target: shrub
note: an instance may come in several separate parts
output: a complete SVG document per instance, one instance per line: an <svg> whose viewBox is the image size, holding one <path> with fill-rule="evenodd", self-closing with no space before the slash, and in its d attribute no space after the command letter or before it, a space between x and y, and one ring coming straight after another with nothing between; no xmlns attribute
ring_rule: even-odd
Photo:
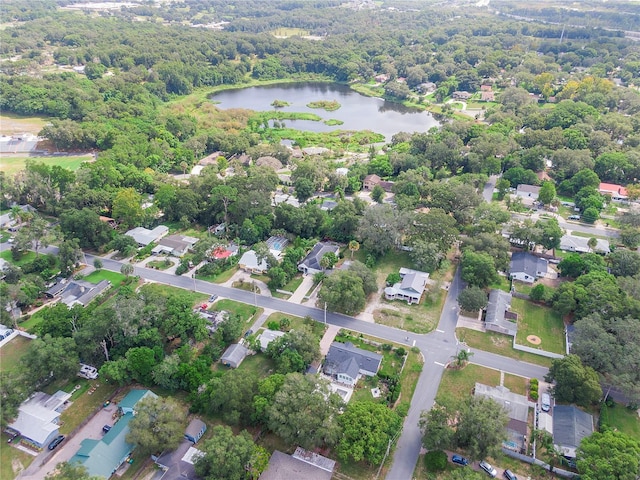
<svg viewBox="0 0 640 480"><path fill-rule="evenodd" d="M381 347L382 350L386 352L389 351L391 351L393 347L392 346L391 344L383 344Z"/></svg>
<svg viewBox="0 0 640 480"><path fill-rule="evenodd" d="M428 471L432 472L436 472L445 470L447 466L448 460L447 454L444 451L438 450L426 452L424 460L425 464Z"/></svg>
<svg viewBox="0 0 640 480"><path fill-rule="evenodd" d="M267 328L271 330L278 330L279 328L279 324L277 321L273 320L272 320L268 322L267 323Z"/></svg>
<svg viewBox="0 0 640 480"><path fill-rule="evenodd" d="M530 380L530 385L533 386L538 386L539 382L537 378L533 378L531 379Z"/></svg>
<svg viewBox="0 0 640 480"><path fill-rule="evenodd" d="M400 347L398 348L397 348L395 352L397 356L401 358L405 356L406 355L406 351L404 348Z"/></svg>
<svg viewBox="0 0 640 480"><path fill-rule="evenodd" d="M530 398L536 402L539 396L537 391L534 391L530 393Z"/></svg>
<svg viewBox="0 0 640 480"><path fill-rule="evenodd" d="M408 411L410 407L410 402L404 401L397 406L395 410L396 412L399 416L405 418L408 413Z"/></svg>

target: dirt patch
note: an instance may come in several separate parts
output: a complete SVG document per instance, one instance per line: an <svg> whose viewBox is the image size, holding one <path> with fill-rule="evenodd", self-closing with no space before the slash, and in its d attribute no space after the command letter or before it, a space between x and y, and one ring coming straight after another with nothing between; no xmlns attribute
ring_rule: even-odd
<svg viewBox="0 0 640 480"><path fill-rule="evenodd" d="M537 279L537 282L543 284L548 287L555 288L557 288L560 284L565 282L569 280L568 278L561 278L559 277L554 279L545 277Z"/></svg>
<svg viewBox="0 0 640 480"><path fill-rule="evenodd" d="M15 458L13 458L12 461L12 469L14 473L14 474L18 474L20 472L24 470L24 466L20 461L19 459Z"/></svg>
<svg viewBox="0 0 640 480"><path fill-rule="evenodd" d="M530 343L534 345L539 345L541 344L541 340L538 336L534 335L528 335L526 339L528 343Z"/></svg>
<svg viewBox="0 0 640 480"><path fill-rule="evenodd" d="M37 135L48 122L46 119L39 117L21 117L21 116L2 114L4 115L0 115L0 134L5 135L12 135L18 133L29 133Z"/></svg>
<svg viewBox="0 0 640 480"><path fill-rule="evenodd" d="M506 345L508 345L508 341L504 338L495 336L491 336L491 341L494 346L499 347Z"/></svg>

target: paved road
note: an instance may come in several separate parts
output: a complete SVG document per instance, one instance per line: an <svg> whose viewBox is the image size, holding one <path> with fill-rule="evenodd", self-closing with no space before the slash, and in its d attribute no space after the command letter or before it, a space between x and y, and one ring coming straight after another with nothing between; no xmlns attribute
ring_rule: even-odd
<svg viewBox="0 0 640 480"><path fill-rule="evenodd" d="M482 195L484 199L487 203L491 203L493 198L493 194L499 175L493 175L489 177L489 178L483 189Z"/></svg>
<svg viewBox="0 0 640 480"><path fill-rule="evenodd" d="M618 230L601 226L594 226L572 221L566 221L557 214L556 217L561 228L573 231L596 236L605 236L611 238L619 238L620 235ZM513 213L512 218L516 220L521 220L530 219L534 222L540 218L540 214L543 213L547 215L553 215L551 212L541 211L528 215Z"/></svg>
<svg viewBox="0 0 640 480"><path fill-rule="evenodd" d="M422 435L417 425L422 411L431 409L446 364L463 346L458 343L455 334L458 313L457 296L464 285L457 272L450 286L437 330L426 335L410 334L403 330L360 320L342 314L327 312L326 317L327 323L343 328L399 343L418 347L424 356L425 362L395 452L392 465L386 478L394 480L411 479L420 452ZM160 271L136 267L134 274L144 279L196 291L210 295L214 293L225 298L302 317L309 315L316 320L324 321L324 310L270 297L256 296L251 292L222 286L186 277L171 275ZM525 377L535 377L542 380L547 371L546 368L485 352L474 350L473 363ZM102 259L104 269L119 272L123 262L108 259ZM95 257L86 254L87 263L91 264Z"/></svg>

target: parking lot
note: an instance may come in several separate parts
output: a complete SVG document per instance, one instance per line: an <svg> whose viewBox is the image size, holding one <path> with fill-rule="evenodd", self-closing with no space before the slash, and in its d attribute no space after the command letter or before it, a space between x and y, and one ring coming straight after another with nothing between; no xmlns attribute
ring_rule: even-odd
<svg viewBox="0 0 640 480"><path fill-rule="evenodd" d="M53 455L48 458L46 457L51 453L45 449L27 469L21 476L22 479L35 480L44 480L45 476L54 471L57 464L69 460L76 452L80 447L81 440L88 438L93 439L100 439L104 434L102 429L105 424L112 425L114 421L112 417L117 408L116 404L112 404L105 408L101 409L98 413L91 418L86 425L79 430L73 437L67 437L56 449ZM47 458L45 462L41 467L37 467L44 458Z"/></svg>

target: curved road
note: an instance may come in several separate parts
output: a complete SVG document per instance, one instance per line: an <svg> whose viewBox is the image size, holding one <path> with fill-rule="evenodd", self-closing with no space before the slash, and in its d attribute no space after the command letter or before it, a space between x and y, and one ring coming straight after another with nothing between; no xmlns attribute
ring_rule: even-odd
<svg viewBox="0 0 640 480"><path fill-rule="evenodd" d="M418 424L422 412L432 407L445 366L463 345L458 343L455 334L458 312L457 297L459 292L464 286L458 271L449 289L437 330L427 334L407 334L404 330L359 320L342 314L326 312L327 323L394 342L419 347L425 360L423 370L419 378L401 436L398 441L392 464L386 478L392 480L411 480L420 453L422 436ZM210 295L215 294L229 299L302 317L309 316L320 322L324 321L324 310L270 297L261 296L244 290L226 287L187 277L178 276L142 267L135 267L134 274L144 279ZM517 375L542 380L547 372L546 368L483 351L473 350L472 363ZM123 262L100 257L104 269L119 272ZM96 256L86 255L87 263L91 264Z"/></svg>

